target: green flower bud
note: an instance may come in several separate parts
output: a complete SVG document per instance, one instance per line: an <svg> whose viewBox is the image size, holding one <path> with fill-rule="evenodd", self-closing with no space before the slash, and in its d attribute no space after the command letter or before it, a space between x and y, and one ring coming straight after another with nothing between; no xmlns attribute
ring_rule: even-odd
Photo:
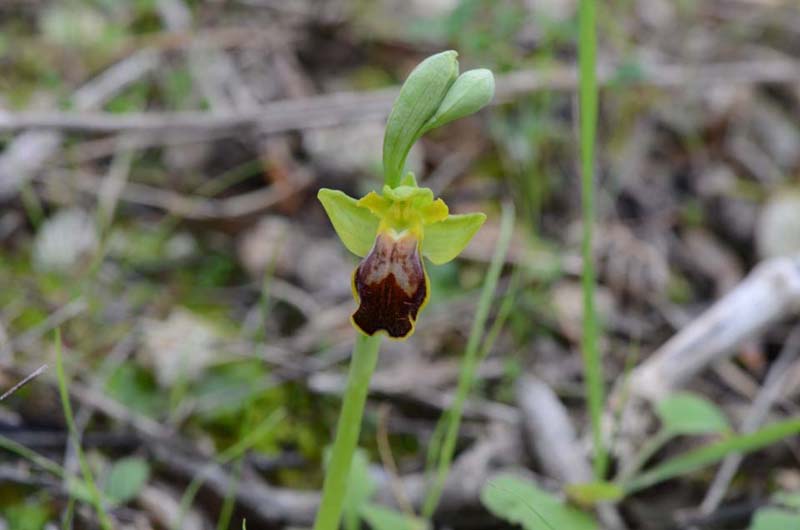
<svg viewBox="0 0 800 530"><path fill-rule="evenodd" d="M492 100L494 93L494 75L487 69L476 69L465 72L459 76L449 89L444 99L440 104L438 109L423 128L423 133L465 116L475 113L485 106Z"/></svg>
<svg viewBox="0 0 800 530"><path fill-rule="evenodd" d="M424 60L413 70L404 83L389 115L385 132L383 148L383 166L385 182L391 187L395 187L400 183L408 153L414 143L421 135L426 122L435 114L449 89L458 76L457 52L451 50L434 55Z"/></svg>

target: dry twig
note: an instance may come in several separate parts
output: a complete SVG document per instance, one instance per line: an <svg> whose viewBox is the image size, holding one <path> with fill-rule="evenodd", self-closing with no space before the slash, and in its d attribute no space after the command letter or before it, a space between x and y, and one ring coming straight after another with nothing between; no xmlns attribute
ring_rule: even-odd
<svg viewBox="0 0 800 530"><path fill-rule="evenodd" d="M717 302L706 312L663 345L631 374L630 387L634 394L652 400L657 400L665 396L673 389L685 384L709 364L731 355L738 344L755 335L778 320L800 309L800 255L793 258L774 258L762 263L751 272L741 284Z"/></svg>
<svg viewBox="0 0 800 530"><path fill-rule="evenodd" d="M0 401L4 400L13 394L18 390L35 378L45 371L48 367L46 364L41 366L24 378L14 385L0 396Z"/></svg>
<svg viewBox="0 0 800 530"><path fill-rule="evenodd" d="M260 133L269 134L385 118L399 90L392 88L364 93L348 92L279 101L262 106L223 112L164 112L117 114L98 112L40 112L34 111L0 112L0 131L13 131L44 128L95 133L135 132L162 135L195 131L225 131L232 135L256 127ZM630 84L665 88L677 87L779 82L797 82L800 78L800 63L788 60L758 60L688 66L664 64L643 66L641 76ZM573 67L561 66L545 70L524 70L497 77L497 104L504 103L533 91L550 90L574 90L577 85L577 70ZM607 65L598 70L598 81L606 86L615 81L616 71Z"/></svg>

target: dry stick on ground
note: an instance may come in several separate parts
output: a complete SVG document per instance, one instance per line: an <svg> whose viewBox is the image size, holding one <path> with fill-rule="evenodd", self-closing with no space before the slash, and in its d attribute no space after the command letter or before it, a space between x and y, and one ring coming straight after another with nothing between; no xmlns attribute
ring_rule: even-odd
<svg viewBox="0 0 800 530"><path fill-rule="evenodd" d="M529 375L518 379L516 386L516 401L520 410L523 427L527 436L528 445L547 475L565 484L588 482L592 477L592 470L581 446L567 410L550 387L539 379Z"/></svg>
<svg viewBox="0 0 800 530"><path fill-rule="evenodd" d="M234 135L256 126L260 133L269 134L385 118L399 89L391 88L369 92L345 92L270 103L259 108L224 112L182 112L117 114L98 112L40 112L34 111L0 112L0 131L12 131L35 128L46 128L101 133L109 133L129 131L160 135L166 135L178 132L219 130ZM666 64L641 66L641 76L630 85L665 87L675 87L761 83L796 82L800 80L800 62L788 60L754 60L689 66ZM526 70L498 76L496 104L504 103L534 91L549 90L574 90L577 85L577 73L574 67L561 66L550 69ZM598 81L605 86L615 81L616 71L607 65L599 68Z"/></svg>
<svg viewBox="0 0 800 530"><path fill-rule="evenodd" d="M633 455L633 446L638 445L652 421L651 405L687 383L709 365L723 361L735 353L738 345L755 337L767 327L800 310L800 254L792 257L774 258L761 263L735 288L670 339L633 371L628 379L618 384L611 397L617 408L623 406L618 418L607 413L605 425L608 430L619 421L618 438L613 449L624 460Z"/></svg>
<svg viewBox="0 0 800 530"><path fill-rule="evenodd" d="M781 399L792 376L791 367L800 353L800 326L796 326L787 339L778 357L773 363L758 395L748 411L740 430L743 434L753 432L762 425L772 406ZM705 515L712 513L718 508L743 458L742 454L733 454L726 458L719 469L702 503L700 510Z"/></svg>
<svg viewBox="0 0 800 530"><path fill-rule="evenodd" d="M412 517L415 515L413 506L409 500L402 483L396 461L393 454L389 437L389 433L388 424L391 411L391 407L388 403L380 404L378 411L378 419L376 437L377 445L380 457L384 468L389 478L389 483L393 491L395 501L405 514Z"/></svg>
<svg viewBox="0 0 800 530"><path fill-rule="evenodd" d="M494 433L465 451L454 463L452 475L448 480L440 507L440 514L456 517L459 512L479 506L479 495L484 479L497 465L508 466L519 465L521 458L516 433L504 426L495 426ZM238 479L237 499L240 508L262 523L290 525L307 525L312 522L319 502L319 493L274 487L246 473ZM222 466L187 454L168 444L152 443L147 446L156 461L173 474L189 480L199 475L204 479L204 487L218 497L224 498L236 478ZM419 508L424 499L426 488L425 478L421 473L402 477L403 487L413 505ZM384 504L394 505L394 490L386 477L378 477L377 499Z"/></svg>
<svg viewBox="0 0 800 530"><path fill-rule="evenodd" d="M592 480L592 469L586 454L582 448L566 408L555 393L546 383L531 375L518 379L516 386L516 400L520 410L522 424L530 449L549 476L564 484L586 483ZM601 504L598 508L598 515L605 528L616 529L626 528L624 522L615 507L609 504Z"/></svg>
<svg viewBox="0 0 800 530"><path fill-rule="evenodd" d="M38 173L47 162L59 149L62 139L61 131L44 130L26 132L14 139L0 155L0 199L14 195L25 184ZM142 50L121 61L87 83L75 92L72 99L73 105L78 112L86 112L98 108L130 84L135 82L157 68L159 61L158 54L150 50Z"/></svg>
<svg viewBox="0 0 800 530"><path fill-rule="evenodd" d="M434 384L426 383L419 378L414 380L411 385L400 387L390 381L378 371L370 382L370 394L375 395L381 395L389 398L409 400L413 402L420 403L442 412L448 410L452 404L454 393L450 391L446 392L436 389ZM519 419L519 411L515 408L501 403L479 398L471 398L465 403L464 418L501 422L512 425L517 423ZM344 392L345 375L340 373L321 372L312 374L308 381L308 388L316 393L340 395Z"/></svg>
<svg viewBox="0 0 800 530"><path fill-rule="evenodd" d="M272 186L226 199L212 199L188 197L154 188L150 194L144 186L131 186L122 196L127 199L136 194L141 201L147 201L150 206L160 207L177 216L189 219L213 219L241 217L263 211L287 199L310 184L312 178L308 171L295 166L294 177L290 186L275 180ZM191 47L188 54L188 61L192 77L215 113L229 112L252 113L257 107L257 99L242 79L234 61L223 51L215 49L203 49ZM157 5L161 18L170 31L186 31L192 27L191 12L182 0L159 0ZM283 138L266 139L263 148L269 155L275 151L282 153L288 152L288 147ZM284 159L283 165L291 163ZM278 149L272 149L277 144Z"/></svg>
<svg viewBox="0 0 800 530"><path fill-rule="evenodd" d="M138 183L128 182L120 192L119 200L163 210L172 215L190 220L214 220L239 218L258 213L279 203L311 182L311 178L300 177L292 188L280 187L276 188L268 187L222 199L217 199L181 194L173 191ZM86 193L97 194L104 177L89 174L64 171L49 172L49 176L77 177L77 188Z"/></svg>
<svg viewBox="0 0 800 530"><path fill-rule="evenodd" d="M0 396L0 401L2 401L9 397L25 385L45 371L48 367L46 364L41 366L33 372L28 375L14 385Z"/></svg>
<svg viewBox="0 0 800 530"><path fill-rule="evenodd" d="M630 388L633 394L654 401L663 398L673 389L684 385L709 364L732 355L741 342L756 335L778 320L800 310L800 255L789 258L773 258L758 265L745 279L742 283L717 302L707 311L672 338L631 373Z"/></svg>
<svg viewBox="0 0 800 530"><path fill-rule="evenodd" d="M63 323L75 317L88 309L88 304L83 297L78 297L50 314L45 320L24 332L22 334L0 346L0 362L11 358L11 355L14 349L19 349L24 350L30 348L37 340Z"/></svg>

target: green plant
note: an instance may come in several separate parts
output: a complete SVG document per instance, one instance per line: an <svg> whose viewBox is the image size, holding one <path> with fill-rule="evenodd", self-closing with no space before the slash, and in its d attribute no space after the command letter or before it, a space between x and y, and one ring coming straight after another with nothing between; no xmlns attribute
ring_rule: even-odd
<svg viewBox="0 0 800 530"><path fill-rule="evenodd" d="M491 305L510 244L514 223L514 207L506 206L503 211L499 238L483 286L464 355L456 395L452 405L441 420L443 437L441 445L437 443L431 443L431 449L434 453L430 460L435 462L434 479L425 501L422 512L424 517L431 518L439 501L454 456L457 437L464 405L476 378L476 374L481 362L490 349L500 327L496 326L491 329L485 342L481 345ZM497 321L501 326L504 319L499 316ZM509 306L504 304L508 311Z"/></svg>
<svg viewBox="0 0 800 530"><path fill-rule="evenodd" d="M588 484L567 487L570 497L592 504L605 500L617 501L632 493L673 478L691 473L720 461L730 454L753 452L787 437L800 433L800 419L795 418L774 423L748 434L733 434L727 418L713 403L701 397L685 392L679 392L657 403L655 408L662 425L660 430L643 446L631 465L622 471L613 483L596 483L594 491ZM673 457L645 471L639 471L656 452L676 436L693 436L710 434L719 435L721 439L704 446Z"/></svg>
<svg viewBox="0 0 800 530"><path fill-rule="evenodd" d="M428 57L413 70L404 84L388 118L383 145L384 184L381 195L373 191L358 201L336 190L321 189L318 196L336 231L346 248L363 259L354 272L352 281L354 294L359 306L350 319L358 331L329 466L325 476L321 503L314 525L314 530L335 530L339 525L353 456L357 443L370 378L376 364L382 333L400 341L413 333L416 319L429 298L429 282L422 258L426 257L435 264L447 263L457 256L484 222L485 214L451 215L442 199L435 199L430 189L419 187L412 172L404 173L407 155L414 143L427 131L477 111L491 100L494 90L493 75L487 70L474 70L458 75L457 52L447 51Z"/></svg>
<svg viewBox="0 0 800 530"><path fill-rule="evenodd" d="M660 431L645 444L631 466L622 471L612 483L600 480L588 483L567 485L564 491L568 500L578 506L590 508L602 502L618 502L630 495L661 482L688 474L719 462L730 454L753 452L783 439L800 434L800 419L796 418L773 423L755 432L740 435L732 434L727 418L714 404L703 398L686 392L680 392L668 397L655 405L662 424ZM521 524L527 528L566 528L562 518L576 509L560 499L540 490L536 484L526 479L504 476L502 480L492 479L484 486L482 497L483 504L498 517ZM772 530L791 526L773 526L776 521L793 521L800 517L800 496L775 496L775 505L759 511L750 530ZM671 458L643 472L638 471L661 447L677 436L710 435L722 436L720 440Z"/></svg>
<svg viewBox="0 0 800 530"><path fill-rule="evenodd" d="M598 528L597 523L591 515L568 504L563 500L541 489L532 481L509 474L495 476L485 484L481 492L481 500L485 507L496 516L512 523L521 525L525 530L568 530L594 530Z"/></svg>
<svg viewBox="0 0 800 530"><path fill-rule="evenodd" d="M135 498L148 481L150 473L150 469L148 464L144 459L137 457L127 457L116 461L112 466L106 478L104 485L104 491L107 497L115 504L123 504Z"/></svg>
<svg viewBox="0 0 800 530"><path fill-rule="evenodd" d="M661 422L661 429L652 436L642 447L632 462L620 472L619 480L624 481L630 478L635 474L668 442L674 437L682 435L722 434L730 432L730 426L724 414L711 402L699 396L686 392L680 392L667 397L656 404L655 410Z"/></svg>
<svg viewBox="0 0 800 530"><path fill-rule="evenodd" d="M67 375L64 370L62 354L62 345L60 329L56 328L55 332L56 352L56 368L59 392L63 410L68 429L70 439L75 448L84 482L101 526L104 530L113 530L113 524L104 507L102 494L96 485L92 471L81 447L77 428L75 423L69 396Z"/></svg>
<svg viewBox="0 0 800 530"><path fill-rule="evenodd" d="M596 11L595 0L581 0L579 9L580 131L582 219L582 265L583 317L582 352L588 408L591 420L594 455L594 473L597 480L604 479L607 457L602 431L602 419L604 404L604 391L602 365L598 344L600 332L596 315L595 298L595 274L593 256L593 232L595 215L594 198L594 151L597 121L598 93L596 77Z"/></svg>
<svg viewBox="0 0 800 530"><path fill-rule="evenodd" d="M215 459L217 465L223 465L235 460L273 431L285 417L287 413L282 409L278 409L272 413L236 443L219 454ZM180 502L179 513L172 529L177 530L182 528L183 521L190 508L195 497L206 480L206 474L202 468L185 490Z"/></svg>
<svg viewBox="0 0 800 530"><path fill-rule="evenodd" d="M771 424L751 433L733 436L672 458L628 480L620 483L627 495L661 482L704 468L721 460L731 453L748 453L761 449L785 438L800 433L800 418L795 418Z"/></svg>
<svg viewBox="0 0 800 530"><path fill-rule="evenodd" d="M756 512L750 525L749 530L782 530L792 528L800 528L800 492L788 493L790 492L779 492L773 496L771 505L765 507L759 508Z"/></svg>
<svg viewBox="0 0 800 530"><path fill-rule="evenodd" d="M354 454L348 479L349 486L345 495L344 504L343 526L345 530L360 530L362 521L367 523L373 530L428 530L426 522L415 517L375 504L371 500L377 489L377 484L369 472L369 462L365 451L357 450Z"/></svg>

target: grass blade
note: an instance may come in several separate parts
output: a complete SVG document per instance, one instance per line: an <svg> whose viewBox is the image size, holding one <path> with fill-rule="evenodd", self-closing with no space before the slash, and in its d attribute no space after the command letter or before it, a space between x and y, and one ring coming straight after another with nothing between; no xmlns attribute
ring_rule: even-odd
<svg viewBox="0 0 800 530"><path fill-rule="evenodd" d="M510 244L514 223L514 207L509 205L503 208L499 238L485 279L468 341L453 405L440 421L446 422L441 449L439 453L433 482L425 500L422 513L425 518L430 519L439 501L453 458L464 404L473 385L477 370L485 352L480 347L491 305Z"/></svg>
<svg viewBox="0 0 800 530"><path fill-rule="evenodd" d="M68 427L70 437L75 448L84 481L90 496L101 526L105 530L113 530L113 525L103 505L101 493L97 487L90 467L81 447L69 397L68 384L63 365L62 345L60 329L56 328L55 332L56 348L56 367L59 392L66 423Z"/></svg>
<svg viewBox="0 0 800 530"><path fill-rule="evenodd" d="M582 349L587 400L591 420L594 451L594 473L597 480L604 479L607 462L607 456L602 434L602 420L604 400L602 365L598 347L599 333L595 304L595 273L593 261L593 227L595 215L594 198L594 150L596 133L598 97L596 74L596 9L595 0L581 0L579 14L580 125L582 212L583 219L582 252L583 326Z"/></svg>
<svg viewBox="0 0 800 530"><path fill-rule="evenodd" d="M800 417L774 423L755 432L731 437L673 458L656 467L637 476L622 485L627 494L641 490L655 484L698 470L715 463L721 460L731 453L746 453L755 451L779 441L784 438L800 433Z"/></svg>
<svg viewBox="0 0 800 530"><path fill-rule="evenodd" d="M284 419L286 414L282 408L273 412L250 432L236 443L220 453L215 459L216 465L224 465L238 458L277 427L280 422ZM204 468L200 468L195 477L185 490L180 501L178 516L172 530L179 530L182 526L185 518L196 496L206 479L206 473L214 464L209 464Z"/></svg>

